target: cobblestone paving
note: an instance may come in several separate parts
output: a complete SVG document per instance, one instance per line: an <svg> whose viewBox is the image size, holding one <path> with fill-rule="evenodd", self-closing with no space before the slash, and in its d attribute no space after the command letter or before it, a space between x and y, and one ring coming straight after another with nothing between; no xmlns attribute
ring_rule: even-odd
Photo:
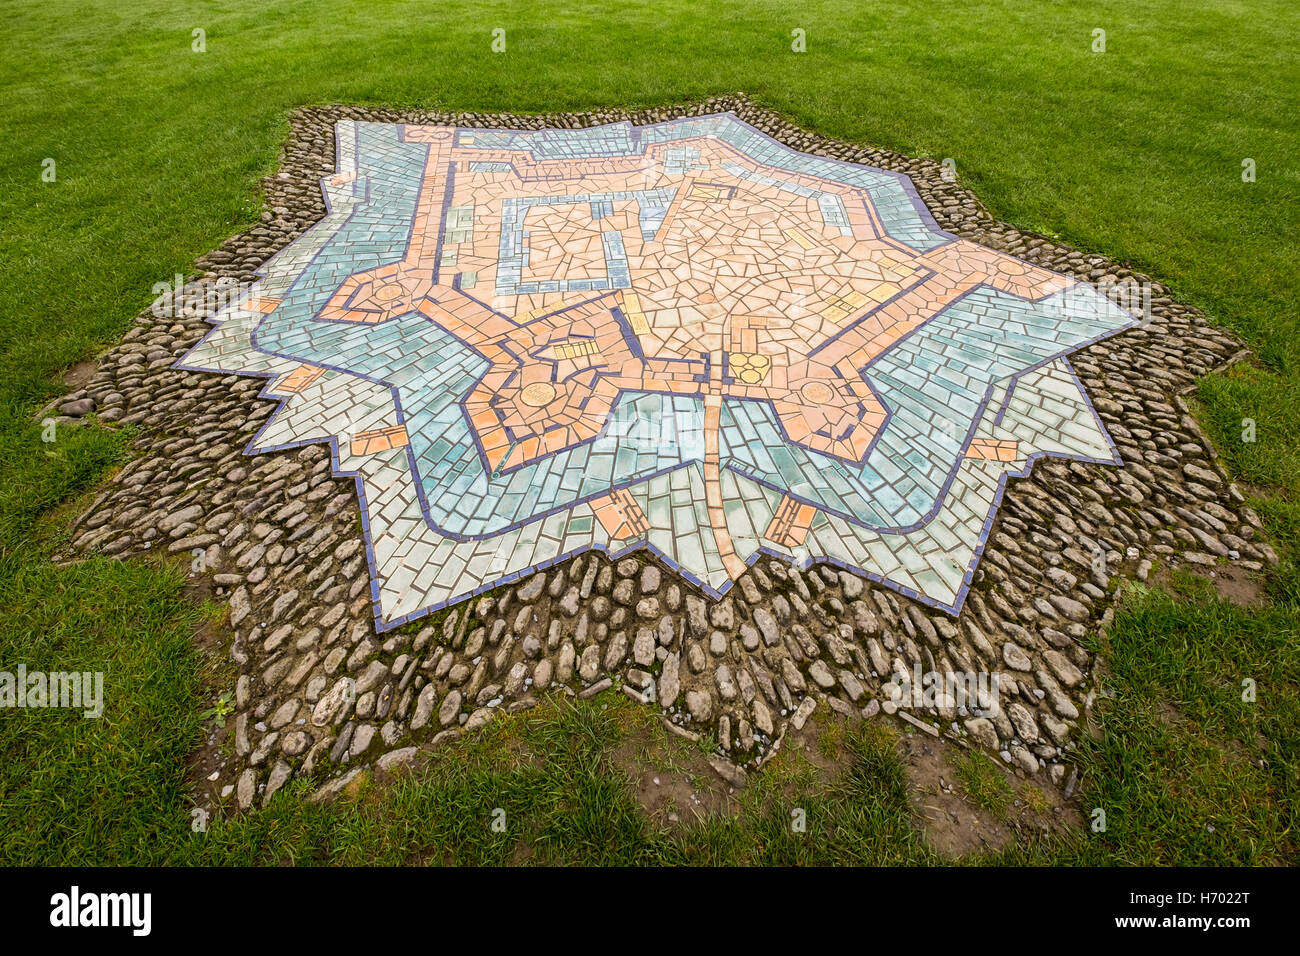
<svg viewBox="0 0 1300 956"><path fill-rule="evenodd" d="M1203 373L1245 356L1238 341L1152 282L1149 314L1140 322L1093 289L1148 278L998 222L936 163L813 137L737 97L673 109L532 117L328 108L299 111L260 224L202 259L179 314L145 312L87 386L60 402L61 422L87 416L140 426L133 459L78 521L68 558L162 551L183 556L229 601L228 650L238 670L234 721L211 740L200 769L207 802L247 808L298 775L317 778L328 795L367 766L393 767L550 692L590 696L611 685L657 709L678 733L711 735L719 771L738 786L817 705L862 718L896 713L920 729L991 750L1024 773L1068 777L1068 753L1099 689L1085 637L1108 624L1119 579L1149 575L1153 561L1258 570L1276 558L1180 398ZM921 673L998 676L997 690L954 701L906 694ZM238 282L233 308L216 298Z"/></svg>

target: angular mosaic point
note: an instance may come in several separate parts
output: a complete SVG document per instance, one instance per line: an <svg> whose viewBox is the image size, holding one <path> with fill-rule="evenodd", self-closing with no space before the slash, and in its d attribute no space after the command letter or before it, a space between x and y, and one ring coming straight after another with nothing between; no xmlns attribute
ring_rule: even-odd
<svg viewBox="0 0 1300 956"><path fill-rule="evenodd" d="M1113 446L1066 356L1136 322L1094 288L940 231L906 176L794 151L727 113L651 125L513 131L356 122L337 123L337 172L322 181L328 214L265 265L253 297L222 312L213 331L177 364L182 368L262 376L280 405L247 449L250 454L328 441L336 474L355 476L361 502L377 624L381 631L587 550L615 556L646 548L714 597L723 594L761 553L849 568L933 606L959 611L1006 483L1045 455L1117 464Z"/></svg>

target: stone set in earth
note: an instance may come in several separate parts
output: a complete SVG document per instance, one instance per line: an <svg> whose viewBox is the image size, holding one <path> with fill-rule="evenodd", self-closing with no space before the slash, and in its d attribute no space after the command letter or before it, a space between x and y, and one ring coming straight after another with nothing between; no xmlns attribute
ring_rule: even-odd
<svg viewBox="0 0 1300 956"><path fill-rule="evenodd" d="M114 476L75 526L68 560L97 553L125 557L155 550L184 557L229 601L228 651L238 669L232 721L212 734L200 768L203 803L243 808L266 802L290 779L310 776L328 796L369 765L386 770L554 692L590 697L612 686L662 713L671 728L717 740L716 768L734 786L776 751L788 726L800 726L817 705L854 718L895 712L912 726L993 752L1021 772L1065 779L1070 750L1100 691L1086 637L1109 624L1119 579L1148 576L1154 561L1257 571L1278 559L1180 398L1202 375L1247 355L1236 338L1154 284L1150 321L1076 353L1071 360L1124 464L1118 467L1046 459L1008 484L965 605L957 619L850 573L819 565L804 571L765 557L743 574L724 599L714 602L642 553L613 561L588 553L393 632L376 635L355 485L332 475L329 450L320 444L248 458L243 451L274 410L257 379L187 372L171 366L210 329L203 307L159 318L150 309L103 359L90 383L55 404L61 426L86 417L138 426L134 460ZM639 124L728 111L797 150L907 173L943 230L1087 282L1150 281L1100 256L1083 254L998 222L935 162L814 137L736 96L684 107L525 117L329 107L296 112L280 170L267 181L263 222L204 257L187 293L212 299L219 280L251 282L260 266L325 214L318 181L334 170L333 124L342 119L498 128L583 127L624 120ZM921 672L1000 674L999 705L994 715L891 699L892 680Z"/></svg>

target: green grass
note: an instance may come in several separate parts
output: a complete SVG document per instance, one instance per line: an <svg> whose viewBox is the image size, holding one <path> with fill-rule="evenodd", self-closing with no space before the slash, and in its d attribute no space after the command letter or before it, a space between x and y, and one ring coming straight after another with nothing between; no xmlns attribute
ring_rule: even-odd
<svg viewBox="0 0 1300 956"><path fill-rule="evenodd" d="M0 646L8 672L25 663L32 670L103 672L104 713L97 719L86 719L78 709L7 710L0 720L0 815L3 819L0 860L78 864L125 863L155 854L155 833L168 833L172 822L185 822L185 758L200 738L196 689L200 666L192 635L201 618L197 606L180 598L178 574L146 565L99 560L71 571L24 567L6 578L0 610Z"/></svg>
<svg viewBox="0 0 1300 956"><path fill-rule="evenodd" d="M61 429L55 443L42 443L35 411L60 391L59 371L117 339L151 298L150 289L259 217L258 179L272 171L291 107L327 102L519 112L665 104L738 90L824 134L955 161L958 173L1001 218L1133 264L1244 336L1261 360L1201 385L1201 416L1230 468L1257 490L1256 504L1284 558L1264 611L1249 613L1191 595L1131 598L1107 646L1115 695L1101 707L1107 736L1080 753L1085 804L1107 808L1107 833L1013 852L1052 862L1295 862L1296 641L1300 580L1293 562L1300 529L1300 354L1293 251L1300 224L1300 162L1295 154L1300 10L1284 0L1041 2L962 0L946 3L628 2L267 3L4 2L6 56L0 69L0 483L0 667L105 670L108 714L96 722L46 712L0 717L0 858L7 862L283 861L510 860L514 844L472 831L491 800L536 838L534 859L597 862L925 861L908 836L899 765L881 741L852 735L825 743L850 754L853 770L835 793L804 793L819 840L794 838L781 804L760 780L737 824L714 823L670 837L647 826L602 760L617 730L593 707L520 721L518 732L555 745L564 774L446 758L426 781L368 797L349 809L316 807L291 794L241 821L190 834L183 761L200 738L198 715L223 689L204 685L207 663L188 640L199 619L176 572L146 564L51 566L68 506L125 456L126 436L95 428ZM1232 704L1242 676L1255 676L1261 695L1250 710ZM790 31L807 30L808 53L790 53ZM507 29L507 53L489 52L493 28ZM1240 181L1243 158L1257 161L1257 182ZM1107 53L1090 51L1096 27L1107 30ZM194 28L206 30L207 52L190 51ZM43 159L56 160L57 181L41 182ZM1241 440L1244 418L1256 421L1255 442Z"/></svg>
<svg viewBox="0 0 1300 956"><path fill-rule="evenodd" d="M1123 863L1211 865L1222 861L1269 865L1294 861L1300 789L1300 619L1293 604L1251 612L1207 596L1179 599L1157 590L1134 596L1102 649L1115 670L1108 682L1114 697L1104 703L1105 738L1088 744L1082 759L1093 781L1087 806L1106 809L1107 830L1092 849L1097 857ZM1254 701L1243 700L1244 681L1254 682Z"/></svg>
<svg viewBox="0 0 1300 956"><path fill-rule="evenodd" d="M512 863L598 865L747 865L918 864L932 861L911 823L902 771L893 751L893 737L878 726L858 726L843 736L850 769L832 785L821 782L803 758L785 753L769 764L770 772L740 794L735 818L686 819L680 826L653 827L634 798L614 753L629 734L652 742L659 753L680 747L645 709L610 691L590 703L548 698L532 713L502 718L476 739L436 752L424 774L378 787L367 777L335 803L320 804L304 799L306 784L295 783L267 809L210 825L205 833L194 832L188 814L180 811L140 821L114 795L94 818L78 824L79 833L61 831L36 839L49 822L43 791L32 802L39 809L26 838L9 846L8 860L215 865L298 864L385 865L504 865ZM159 803L138 792L124 795L155 809ZM797 831L790 812L798 807L807 823ZM123 841L114 835L122 831L150 839ZM85 854L64 854L73 844L85 846ZM105 825L123 811L126 815L117 826ZM504 828L492 827L500 811ZM140 779L140 790L154 779Z"/></svg>
<svg viewBox="0 0 1300 956"><path fill-rule="evenodd" d="M983 752L971 750L954 753L952 763L967 799L976 806L986 810L999 820L1005 820L1015 794L1000 768Z"/></svg>

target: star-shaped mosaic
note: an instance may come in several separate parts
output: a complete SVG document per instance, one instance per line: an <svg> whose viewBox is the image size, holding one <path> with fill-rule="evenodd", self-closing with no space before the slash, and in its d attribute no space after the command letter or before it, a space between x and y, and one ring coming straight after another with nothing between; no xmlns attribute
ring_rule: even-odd
<svg viewBox="0 0 1300 956"><path fill-rule="evenodd" d="M509 131L355 122L337 123L337 173L322 182L329 210L319 223L266 264L254 295L218 315L215 329L177 364L189 369L267 376L266 394L282 401L248 453L329 441L336 474L357 477L378 628L386 629L592 548L614 556L645 547L714 597L726 591L761 552L849 568L954 614L960 608L1007 478L1044 454L1117 464L1114 448L1065 356L1135 321L1091 287L940 231L906 176L793 151L727 113L642 127L621 123L580 130Z"/></svg>

